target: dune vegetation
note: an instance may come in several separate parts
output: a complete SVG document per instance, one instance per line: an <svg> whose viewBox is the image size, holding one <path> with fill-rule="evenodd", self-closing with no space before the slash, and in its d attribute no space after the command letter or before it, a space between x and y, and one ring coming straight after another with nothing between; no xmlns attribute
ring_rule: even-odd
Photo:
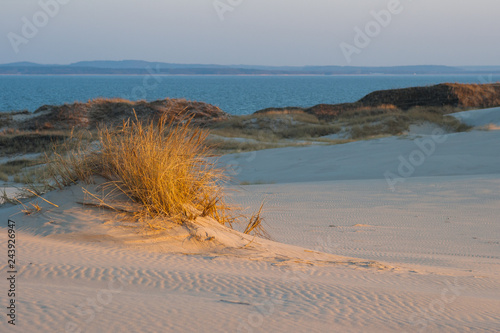
<svg viewBox="0 0 500 333"><path fill-rule="evenodd" d="M305 110L284 108L280 109L269 109L264 112L259 112L252 115L235 117L215 123L209 125L211 133L218 136L218 140L214 139L221 151L233 152L309 144L313 143L336 144L383 136L402 135L409 131L410 126L428 123L434 124L449 132L457 132L468 131L470 127L447 115L453 112L462 111L463 109L448 107L414 107L408 110L403 110L391 105L385 105L377 107L368 107L359 105L355 107L351 106L344 109L337 105L339 113L330 117L309 113ZM220 138L242 138L246 140L221 140ZM336 138L331 137L336 134Z"/></svg>
<svg viewBox="0 0 500 333"><path fill-rule="evenodd" d="M208 133L200 128L192 128L188 121L177 123L162 118L157 122L153 121L143 122L137 119L124 122L118 129L104 127L99 130L97 142L78 147L66 153L55 153L47 165L46 175L53 185L61 188L80 181L87 183L95 182L95 176L104 178L105 182L102 186L106 188L108 193L124 195L132 201L139 204L141 210L135 213L152 217L166 217L180 224L185 220L195 220L197 216L210 217L222 224L230 226L235 219L228 214L230 209L224 202L224 196L221 185L226 178L224 171L211 156L211 150L205 143Z"/></svg>
<svg viewBox="0 0 500 333"><path fill-rule="evenodd" d="M215 154L224 154L284 147L324 144L339 144L388 136L409 134L411 125L433 124L447 132L463 132L471 128L448 114L467 110L500 105L500 84L477 85L448 83L432 86L376 91L353 103L333 104L320 104L307 108L298 107L270 108L257 111L250 115L232 116L210 104L180 99L167 99L150 102L99 98L83 103L66 104L58 106L45 105L33 112L13 112L0 115L0 180L21 183L33 182L33 166L43 164L42 157L53 144L58 145L58 152L71 150L78 141L73 137L74 133L86 133L79 137L86 144L100 138L99 129L103 126L111 128L135 117L144 124L151 120L156 122L161 118L177 121L191 117L190 130L195 132L199 129L209 130L209 135L204 136L203 145L212 147ZM27 164L26 159L34 160Z"/></svg>

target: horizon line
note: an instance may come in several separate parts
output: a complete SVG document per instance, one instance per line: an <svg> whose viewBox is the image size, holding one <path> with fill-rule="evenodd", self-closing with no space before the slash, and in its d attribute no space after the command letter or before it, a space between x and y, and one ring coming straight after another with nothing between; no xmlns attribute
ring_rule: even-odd
<svg viewBox="0 0 500 333"><path fill-rule="evenodd" d="M295 68L314 67L330 67L353 68L358 68L362 67L367 68L386 68L409 67L445 67L452 68L475 67L500 67L500 64L496 65L488 64L490 65L455 65L433 64L419 64L397 65L331 65L273 65L251 64L227 64L205 63L183 63L160 61L154 61L133 59L111 60L104 60L83 60L67 63L45 63L30 61L19 61L4 63L0 63L1 66L26 63L47 66L68 66L80 63L89 62L113 62L117 63L122 62L139 62L152 63L176 65L191 65L195 66L199 65L204 66L213 66L236 67L240 66L255 67L282 67L280 68L289 67Z"/></svg>

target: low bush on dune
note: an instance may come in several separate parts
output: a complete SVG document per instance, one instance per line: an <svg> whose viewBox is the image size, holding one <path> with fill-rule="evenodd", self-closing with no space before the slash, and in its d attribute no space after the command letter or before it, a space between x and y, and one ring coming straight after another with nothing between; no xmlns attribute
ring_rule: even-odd
<svg viewBox="0 0 500 333"><path fill-rule="evenodd" d="M417 125L427 123L434 124L450 132L461 132L469 130L470 126L465 125L455 118L447 115L451 109L445 107L441 108L433 107L415 107L405 111L398 109L393 109L389 111L385 111L380 109L365 110L353 112L347 112L338 118L338 122L343 124L345 127L350 128L350 135L352 139L361 139L381 135L400 135L408 131L411 125Z"/></svg>
<svg viewBox="0 0 500 333"><path fill-rule="evenodd" d="M210 150L205 143L207 132L201 129L194 129L189 126L189 121L175 124L162 119L157 122L144 122L137 120L124 122L122 126L116 130L105 127L98 131L98 143L91 147L81 147L64 155L55 153L47 172L54 183L61 188L78 181L91 182L97 175L107 179L105 186L115 193L124 194L143 208L141 212L151 217L166 217L179 223L188 220L194 220L198 216L208 216L223 224L230 226L234 220L229 213L229 207L224 203L221 182L226 178L223 171L210 156Z"/></svg>
<svg viewBox="0 0 500 333"><path fill-rule="evenodd" d="M47 147L54 143L60 143L68 138L68 133L56 132L47 132L43 133L31 132L13 132L15 133L0 132L0 156L16 155L20 154L39 153L44 151Z"/></svg>
<svg viewBox="0 0 500 333"><path fill-rule="evenodd" d="M282 114L274 114L272 110L265 113L260 113L248 116L236 116L226 121L222 121L211 125L211 133L225 137L236 137L254 139L263 142L277 142L282 140L295 139L305 139L314 138L337 133L342 129L335 124L320 121L316 116L299 111L288 112L288 110L284 110Z"/></svg>

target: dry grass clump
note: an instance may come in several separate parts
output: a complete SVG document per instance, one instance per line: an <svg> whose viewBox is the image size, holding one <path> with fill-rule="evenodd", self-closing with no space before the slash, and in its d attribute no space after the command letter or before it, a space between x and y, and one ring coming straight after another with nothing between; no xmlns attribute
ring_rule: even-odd
<svg viewBox="0 0 500 333"><path fill-rule="evenodd" d="M350 134L352 139L359 139L382 135L400 135L409 130L410 125L426 123L433 123L450 132L461 132L469 130L471 127L464 124L455 118L446 115L457 108L415 107L406 111L395 109L389 112L378 109L364 111L345 114L339 117L339 122L343 122L343 125L350 128Z"/></svg>
<svg viewBox="0 0 500 333"><path fill-rule="evenodd" d="M2 164L0 164L0 173L4 173L9 175L13 175L20 172L22 169L31 167L42 163L42 161L40 160L24 159L15 159L17 160L12 160Z"/></svg>
<svg viewBox="0 0 500 333"><path fill-rule="evenodd" d="M431 106L438 107L446 106L461 107L486 108L500 105L500 84L471 84L449 83L438 84L438 85L376 91L368 94L357 102L367 106L377 107L382 104L392 104L403 110L407 110L413 107L418 106L427 107Z"/></svg>
<svg viewBox="0 0 500 333"><path fill-rule="evenodd" d="M55 143L60 143L67 139L70 133L58 132L20 132L18 131L13 134L6 132L0 133L0 155L12 155L32 153L39 153L45 151L48 147Z"/></svg>
<svg viewBox="0 0 500 333"><path fill-rule="evenodd" d="M292 140L279 142L274 140L269 142L250 139L247 141L241 141L237 138L209 137L207 143L212 147L217 154L229 154L247 152L278 148L291 147L302 147L311 145L313 143L309 141L296 141ZM314 139L314 141L324 141L330 143L331 140Z"/></svg>
<svg viewBox="0 0 500 333"><path fill-rule="evenodd" d="M313 108L319 115L311 114L301 110L275 109L262 110L259 114L248 116L235 116L227 120L212 125L212 133L224 138L238 138L234 140L219 140L218 145L221 152L238 152L284 146L292 140L308 140L321 141L322 137L334 134L339 134L339 136L356 140L382 136L400 135L408 131L410 126L414 124L431 123L435 124L450 132L462 132L471 128L452 117L448 117L447 114L466 110L462 107L444 106L435 106L413 107L407 110L400 109L393 105L385 104L375 107L365 106L358 103L352 103L347 105L319 105ZM326 116L320 112L333 112L334 116Z"/></svg>
<svg viewBox="0 0 500 333"><path fill-rule="evenodd" d="M9 176L5 173L1 171L0 172L0 179L1 181L5 181L5 182L9 181Z"/></svg>
<svg viewBox="0 0 500 333"><path fill-rule="evenodd" d="M139 203L143 209L142 213L151 217L166 216L181 224L185 219L192 220L199 216L210 216L222 224L231 224L232 220L229 216L227 207L224 203L220 183L225 177L222 169L217 167L213 159L208 159L210 152L204 142L208 133L200 129L192 129L188 122L173 124L162 119L158 122L151 121L144 123L137 120L124 122L120 128L116 130L105 127L100 130L98 136L98 144L91 148L80 148L64 156L57 154L50 165L50 175L57 185L64 186L79 180L90 182L94 176L102 176L108 181L105 186L111 189L111 192L124 194L133 201Z"/></svg>
<svg viewBox="0 0 500 333"><path fill-rule="evenodd" d="M238 153L254 151L277 148L285 146L285 145L280 144L272 142L266 142L254 140L249 139L248 141L239 141L235 139L216 137L209 137L206 141L209 146L213 147L215 152L222 154ZM290 146L297 145L290 143Z"/></svg>
<svg viewBox="0 0 500 333"><path fill-rule="evenodd" d="M378 108L361 107L359 108L353 109L340 114L336 119L336 121L350 125L368 124L369 123L378 122L390 116L403 114L403 112L396 108Z"/></svg>
<svg viewBox="0 0 500 333"><path fill-rule="evenodd" d="M249 116L235 116L227 120L216 123L211 126L211 133L225 137L233 137L254 139L259 141L270 142L276 142L281 140L294 139L303 139L314 138L336 133L340 131L340 127L328 122L321 121L314 115L299 111L281 114L271 112L256 114Z"/></svg>
<svg viewBox="0 0 500 333"><path fill-rule="evenodd" d="M244 231L245 234L253 234L260 237L270 239L270 235L268 234L264 228L263 223L262 211L264 206L264 202L262 202L258 211L251 216L248 224Z"/></svg>
<svg viewBox="0 0 500 333"><path fill-rule="evenodd" d="M460 105L470 107L477 107L482 108L495 107L500 105L500 83L492 84L462 84L456 83L447 85L451 86L453 91L457 96L460 102Z"/></svg>
<svg viewBox="0 0 500 333"><path fill-rule="evenodd" d="M88 100L87 104L100 104L117 103L121 103L130 105L134 105L137 103L123 98L114 98L96 97L98 98L90 99Z"/></svg>
<svg viewBox="0 0 500 333"><path fill-rule="evenodd" d="M139 121L125 123L119 134L105 128L101 133L101 142L102 146L101 157L104 165L101 174L110 180L130 198L142 204L145 209L151 216L164 215L174 217L180 220L198 212L205 216L209 215L225 225L224 207L221 201L221 193L218 182L224 178L223 170L216 167L214 163L207 160L208 151L203 142L208 134L200 129L190 129L188 123L180 125L165 124L162 119L157 125L151 122L145 126Z"/></svg>
<svg viewBox="0 0 500 333"><path fill-rule="evenodd" d="M300 107L270 107L272 108L268 108L256 111L254 114L261 115L265 114L266 115L270 115L293 114L303 114L305 109Z"/></svg>

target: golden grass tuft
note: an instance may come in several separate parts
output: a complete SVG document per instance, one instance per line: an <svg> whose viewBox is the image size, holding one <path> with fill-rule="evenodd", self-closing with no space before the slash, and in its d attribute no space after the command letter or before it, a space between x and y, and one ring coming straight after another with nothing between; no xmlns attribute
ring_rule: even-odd
<svg viewBox="0 0 500 333"><path fill-rule="evenodd" d="M157 122L151 121L145 123L140 121L136 117L135 121L126 121L119 129L101 128L98 133L98 144L94 143L94 148L81 147L63 156L56 154L49 168L51 177L58 187L62 187L78 181L91 182L94 176L103 176L107 181L105 185L112 193L124 194L133 201L140 204L144 213L151 217L165 216L179 223L195 219L199 216L210 216L220 223L230 225L233 220L228 213L229 208L224 204L220 182L225 179L223 169L219 168L214 160L209 158L211 150L204 144L208 133L204 130L191 128L188 120L180 123L167 122L164 118Z"/></svg>
<svg viewBox="0 0 500 333"><path fill-rule="evenodd" d="M251 216L247 225L243 233L246 234L250 234L264 238L270 239L270 235L268 234L264 228L263 223L262 211L264 206L264 202L262 202L258 211Z"/></svg>
<svg viewBox="0 0 500 333"><path fill-rule="evenodd" d="M26 215L31 215L40 212L42 209L39 205L38 203L31 203L29 204L33 207L29 207L23 204L23 209L20 211L22 212Z"/></svg>
<svg viewBox="0 0 500 333"><path fill-rule="evenodd" d="M24 207L20 210L26 215L31 215L39 212L42 211L42 207L39 205L38 201L29 203L30 206L26 205L20 200L17 198L12 199L8 199L4 190L4 200L7 201L14 201L18 203ZM55 207L59 207L59 206L53 203L42 197L38 194L32 190L28 189L22 189L26 192L27 192L32 196L37 197Z"/></svg>

